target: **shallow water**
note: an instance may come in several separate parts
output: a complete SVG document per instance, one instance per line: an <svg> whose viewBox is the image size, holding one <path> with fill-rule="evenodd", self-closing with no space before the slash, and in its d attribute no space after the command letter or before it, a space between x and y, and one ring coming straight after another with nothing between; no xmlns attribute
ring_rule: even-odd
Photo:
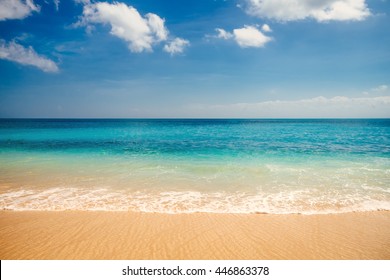
<svg viewBox="0 0 390 280"><path fill-rule="evenodd" d="M0 120L0 207L4 209L21 210L110 210L172 213L191 212L251 213L329 213L380 210L390 210L390 120Z"/></svg>

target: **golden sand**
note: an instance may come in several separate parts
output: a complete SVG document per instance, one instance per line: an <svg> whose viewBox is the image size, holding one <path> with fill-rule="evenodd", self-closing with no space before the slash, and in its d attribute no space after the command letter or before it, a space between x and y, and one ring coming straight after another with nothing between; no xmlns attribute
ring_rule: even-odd
<svg viewBox="0 0 390 280"><path fill-rule="evenodd" d="M390 212L374 212L320 215L282 215L260 214L209 214L203 213L174 215L124 212L22 212L0 211L0 259L390 259Z"/></svg>

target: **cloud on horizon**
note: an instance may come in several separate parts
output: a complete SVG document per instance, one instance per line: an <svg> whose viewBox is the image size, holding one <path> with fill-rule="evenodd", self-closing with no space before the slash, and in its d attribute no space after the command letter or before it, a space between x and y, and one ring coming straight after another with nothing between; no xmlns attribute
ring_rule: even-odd
<svg viewBox="0 0 390 280"><path fill-rule="evenodd" d="M320 96L309 99L293 100L274 100L255 103L242 103L211 105L199 105L190 107L193 114L204 115L208 117L225 117L254 118L356 118L372 117L381 118L390 118L390 96L366 97L358 97L354 98L343 96L338 96L330 98Z"/></svg>
<svg viewBox="0 0 390 280"><path fill-rule="evenodd" d="M365 95L381 95L390 94L390 87L388 85L384 84L383 84L376 87L369 89L371 90L365 91L362 93Z"/></svg>
<svg viewBox="0 0 390 280"><path fill-rule="evenodd" d="M4 40L0 40L0 59L8 60L24 65L28 65L36 67L45 72L50 72L54 73L59 71L57 64L53 61L40 55L36 53L34 49L30 46L26 48L21 45L16 43L17 42L12 41L8 43Z"/></svg>
<svg viewBox="0 0 390 280"><path fill-rule="evenodd" d="M388 85L379 85L379 86L372 89L372 91L376 92L380 92L380 93L388 91L389 87Z"/></svg>
<svg viewBox="0 0 390 280"><path fill-rule="evenodd" d="M319 22L334 21L349 21L347 20L358 21L363 20L372 14L371 13L364 0L245 0L244 10L250 15L262 18L272 19L283 22L288 21L304 20L310 18Z"/></svg>

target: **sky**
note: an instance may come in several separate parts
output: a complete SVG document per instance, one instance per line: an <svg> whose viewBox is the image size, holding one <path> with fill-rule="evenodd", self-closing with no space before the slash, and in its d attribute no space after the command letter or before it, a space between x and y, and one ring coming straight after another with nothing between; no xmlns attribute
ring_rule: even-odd
<svg viewBox="0 0 390 280"><path fill-rule="evenodd" d="M0 0L0 118L390 118L390 0L138 0L98 1L88 0Z"/></svg>

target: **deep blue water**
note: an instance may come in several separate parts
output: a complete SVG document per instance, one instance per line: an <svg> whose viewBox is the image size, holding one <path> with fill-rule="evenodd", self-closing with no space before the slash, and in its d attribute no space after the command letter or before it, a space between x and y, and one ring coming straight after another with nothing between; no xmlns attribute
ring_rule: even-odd
<svg viewBox="0 0 390 280"><path fill-rule="evenodd" d="M276 155L287 156L292 154L307 155L319 154L337 156L349 154L373 155L386 157L390 155L390 119L374 120L199 120L116 120L106 119L104 120L0 120L0 147L1 151L12 150L49 152L53 151L64 151L86 153L98 153L102 151L114 154L166 154L178 156L183 155L195 156L208 154L211 156L224 154L228 155L267 154L272 153Z"/></svg>

